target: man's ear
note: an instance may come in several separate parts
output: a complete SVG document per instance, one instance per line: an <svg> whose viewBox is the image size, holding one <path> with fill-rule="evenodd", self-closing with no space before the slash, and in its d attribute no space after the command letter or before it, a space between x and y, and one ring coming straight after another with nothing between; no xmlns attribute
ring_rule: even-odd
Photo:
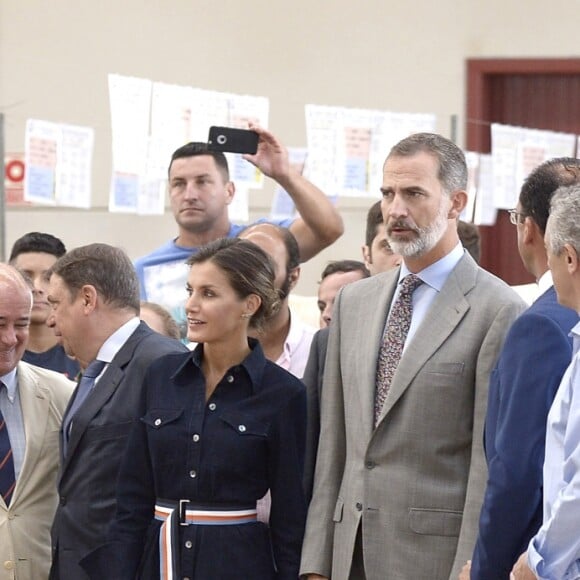
<svg viewBox="0 0 580 580"><path fill-rule="evenodd" d="M235 193L235 186L234 182L230 181L229 181L225 184L226 198L226 205L230 205L232 203Z"/></svg>
<svg viewBox="0 0 580 580"><path fill-rule="evenodd" d="M84 312L88 314L96 308L98 300L98 293L96 289L93 285L83 285L79 291L78 295L80 300L81 300Z"/></svg>
<svg viewBox="0 0 580 580"><path fill-rule="evenodd" d="M371 256L370 247L365 244L361 247L363 260L365 265L368 270L371 264L372 266L372 260Z"/></svg>
<svg viewBox="0 0 580 580"><path fill-rule="evenodd" d="M458 219L461 213L466 206L468 200L468 196L466 192L462 190L458 190L453 193L450 198L451 204L448 214L448 219Z"/></svg>
<svg viewBox="0 0 580 580"><path fill-rule="evenodd" d="M569 274L573 275L573 274L577 273L580 266L580 263L578 255L574 247L569 244L565 244L563 250L565 253L567 270Z"/></svg>
<svg viewBox="0 0 580 580"><path fill-rule="evenodd" d="M294 289L294 288L298 282L300 275L300 266L298 266L290 271L288 277L289 277L290 285L290 291Z"/></svg>
<svg viewBox="0 0 580 580"><path fill-rule="evenodd" d="M539 239L543 246L544 236L535 220L529 216L525 216L523 224L523 230L522 239L523 243L528 245L533 243Z"/></svg>

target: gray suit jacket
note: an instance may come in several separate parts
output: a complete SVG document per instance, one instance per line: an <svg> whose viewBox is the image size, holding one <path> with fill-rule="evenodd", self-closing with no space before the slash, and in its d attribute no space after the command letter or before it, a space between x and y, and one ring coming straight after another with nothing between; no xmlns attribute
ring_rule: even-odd
<svg viewBox="0 0 580 580"><path fill-rule="evenodd" d="M0 580L12 580L15 576L20 580L47 580L50 566L50 528L57 504L56 481L58 466L58 436L64 410L73 391L74 383L61 374L31 365L21 361L17 368L18 389L26 436L26 448L24 460L9 508L0 496L0 561L4 564L0 571Z"/></svg>
<svg viewBox="0 0 580 580"><path fill-rule="evenodd" d="M53 562L50 579L79 580L88 578L78 563L84 556L105 542L107 531L116 511L116 487L119 468L131 426L137 420L141 390L145 373L151 362L164 354L187 351L186 347L178 341L164 337L153 331L144 322L140 324L106 369L98 383L77 413L73 422L66 456L61 458L62 464L58 482L59 502L52 530Z"/></svg>
<svg viewBox="0 0 580 580"><path fill-rule="evenodd" d="M310 505L300 573L316 572L340 580L348 579L357 529L362 526L364 561L367 580L453 580L472 553L478 528L478 518L486 481L486 466L482 445L489 376L510 324L526 306L513 290L478 266L466 253L448 278L404 352L376 429L372 429L377 358L386 318L398 276L397 270L344 286L335 303L327 355L321 406L321 430L313 498Z"/></svg>

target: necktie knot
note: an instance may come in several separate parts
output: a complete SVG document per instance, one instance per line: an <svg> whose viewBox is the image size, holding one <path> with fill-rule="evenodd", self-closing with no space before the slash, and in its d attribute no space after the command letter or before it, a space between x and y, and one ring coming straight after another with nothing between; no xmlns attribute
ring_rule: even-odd
<svg viewBox="0 0 580 580"><path fill-rule="evenodd" d="M90 379L94 379L99 376L103 369L106 364L104 361L99 360L95 359L90 363L82 374L82 376Z"/></svg>
<svg viewBox="0 0 580 580"><path fill-rule="evenodd" d="M423 282L419 277L414 274L409 274L401 281L401 285L400 294L405 293L407 295L412 294L416 288L418 288Z"/></svg>

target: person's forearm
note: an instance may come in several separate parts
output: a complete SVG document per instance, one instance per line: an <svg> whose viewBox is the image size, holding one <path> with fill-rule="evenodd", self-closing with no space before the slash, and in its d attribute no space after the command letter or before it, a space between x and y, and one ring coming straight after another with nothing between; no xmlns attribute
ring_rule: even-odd
<svg viewBox="0 0 580 580"><path fill-rule="evenodd" d="M286 190L293 200L300 217L293 223L291 229L299 243L301 254L301 261L306 261L331 244L342 235L344 228L342 218L330 200L319 188L295 171L291 170L284 177L280 177L278 183Z"/></svg>

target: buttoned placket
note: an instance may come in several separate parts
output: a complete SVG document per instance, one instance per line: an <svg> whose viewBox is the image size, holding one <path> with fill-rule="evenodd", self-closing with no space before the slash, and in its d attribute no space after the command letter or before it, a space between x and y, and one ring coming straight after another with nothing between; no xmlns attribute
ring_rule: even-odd
<svg viewBox="0 0 580 580"><path fill-rule="evenodd" d="M197 397L205 397L205 389L196 390L193 409L203 409L203 413L193 411L190 415L190 419L187 427L188 447L187 476L189 480L187 488L191 490L191 497L199 497L199 481L201 461L201 452L204 439L203 432L206 421L213 421L217 419L221 407L220 394L220 388L226 388L235 382L235 370L231 369L218 384L207 402L203 406ZM195 548L199 531L197 526L191 525L183 528L181 539L181 559L185 578L191 569L193 571L195 556ZM241 425L237 427L242 433L246 429L245 425Z"/></svg>

